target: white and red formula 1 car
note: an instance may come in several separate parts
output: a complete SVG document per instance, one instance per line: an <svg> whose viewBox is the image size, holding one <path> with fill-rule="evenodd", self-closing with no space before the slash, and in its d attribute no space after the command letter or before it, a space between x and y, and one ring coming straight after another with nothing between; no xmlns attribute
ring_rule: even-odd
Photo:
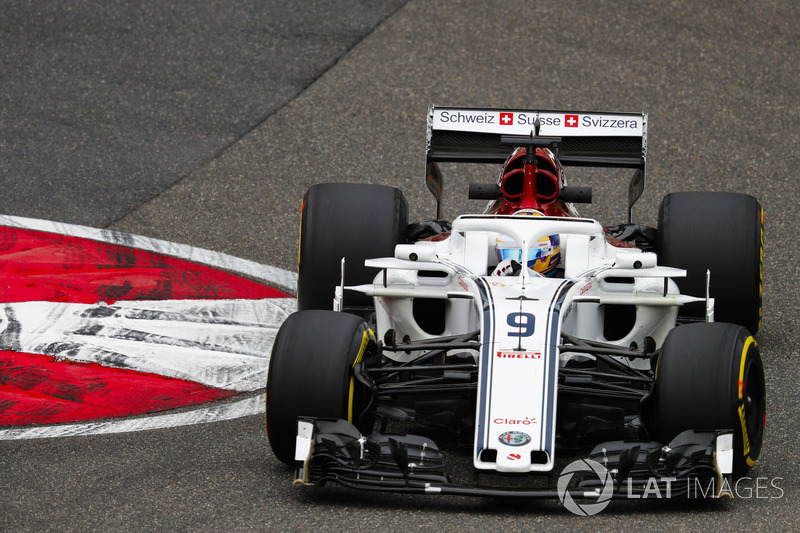
<svg viewBox="0 0 800 533"><path fill-rule="evenodd" d="M416 493L553 497L560 449L573 457L583 444L589 457L607 470L614 495L643 493L654 480L669 480L673 495L681 494L682 480L730 480L745 474L756 462L762 445L765 415L765 380L762 360L753 337L760 327L764 213L756 198L740 194L707 192L674 193L663 198L656 228L631 223L630 214L645 185L647 115L430 107L428 123L427 182L437 201L437 220L408 225L406 200L398 189L376 185L335 183L312 186L304 198L299 258L298 311L285 320L274 344L268 376L266 424L271 447L279 460L296 466L297 481L312 485L333 483L360 489ZM563 166L633 168L628 194L629 222L611 228L578 215L574 203L591 202L591 189L566 185ZM438 162L498 163L504 166L497 182L470 185L470 198L490 200L483 214L462 215L449 223L439 220L442 180ZM601 492L597 475L574 479L566 490L573 497L596 498ZM463 446L471 447L466 467L451 468L443 449L465 456Z"/></svg>

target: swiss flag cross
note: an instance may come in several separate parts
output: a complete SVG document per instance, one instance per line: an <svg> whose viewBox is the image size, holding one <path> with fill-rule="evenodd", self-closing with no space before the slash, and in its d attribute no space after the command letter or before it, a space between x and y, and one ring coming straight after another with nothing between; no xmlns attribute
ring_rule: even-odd
<svg viewBox="0 0 800 533"><path fill-rule="evenodd" d="M578 127L579 121L579 116L577 115L565 115L565 126L568 127Z"/></svg>
<svg viewBox="0 0 800 533"><path fill-rule="evenodd" d="M500 124L503 125L513 125L513 113L500 113Z"/></svg>

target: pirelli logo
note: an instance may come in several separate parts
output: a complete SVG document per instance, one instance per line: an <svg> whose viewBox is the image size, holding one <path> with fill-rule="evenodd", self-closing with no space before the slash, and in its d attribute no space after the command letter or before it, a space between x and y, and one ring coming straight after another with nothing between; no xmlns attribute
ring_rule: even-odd
<svg viewBox="0 0 800 533"><path fill-rule="evenodd" d="M511 359L534 360L538 360L542 359L542 352L530 352L508 351L497 351L496 357L502 359Z"/></svg>

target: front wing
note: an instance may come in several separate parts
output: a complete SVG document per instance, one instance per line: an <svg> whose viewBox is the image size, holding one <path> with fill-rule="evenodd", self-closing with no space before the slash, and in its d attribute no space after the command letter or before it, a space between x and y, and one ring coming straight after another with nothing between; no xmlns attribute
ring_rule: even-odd
<svg viewBox="0 0 800 533"><path fill-rule="evenodd" d="M691 487L715 486L714 493L704 495L718 497L732 473L732 433L688 430L680 434L667 445L651 441L615 441L597 445L583 462L592 465L592 469L565 468L556 485L553 476L547 476L545 486L540 483L533 488L522 486L497 486L485 483L476 475L472 483L454 483L446 470L444 454L433 440L424 436L376 434L364 436L351 424L343 420L301 417L298 421L296 484L320 486L334 484L356 489L399 493L565 499L566 494L575 499L606 497L617 498L641 498L654 493L669 497L689 496ZM563 478L570 471L578 473L563 484ZM533 474L516 476L522 480L533 480Z"/></svg>

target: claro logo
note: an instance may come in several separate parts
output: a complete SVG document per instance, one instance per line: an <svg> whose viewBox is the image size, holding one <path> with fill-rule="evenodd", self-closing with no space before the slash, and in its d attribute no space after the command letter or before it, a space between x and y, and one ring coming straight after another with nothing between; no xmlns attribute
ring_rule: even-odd
<svg viewBox="0 0 800 533"><path fill-rule="evenodd" d="M525 417L524 419L508 418L499 417L492 420L493 424L504 425L522 425L526 426L533 425L538 423L536 418L532 417Z"/></svg>

